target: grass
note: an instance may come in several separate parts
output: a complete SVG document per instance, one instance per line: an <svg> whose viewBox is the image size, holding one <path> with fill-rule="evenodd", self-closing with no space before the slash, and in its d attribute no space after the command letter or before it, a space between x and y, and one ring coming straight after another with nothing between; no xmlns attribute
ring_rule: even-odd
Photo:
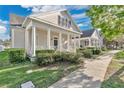
<svg viewBox="0 0 124 93"><path fill-rule="evenodd" d="M53 68L51 69L44 69L40 67L37 66L37 65L30 63L27 64L18 64L17 66L13 66L4 68L0 68L0 87L6 87L13 88L20 87L21 84L27 81L32 81L37 88L47 87L51 85L52 84L57 81L64 76L75 70L77 67L77 65L73 64L69 65L71 64L66 65L66 69L67 67L68 69L67 68L65 72L65 64L60 64L56 66L50 67L43 67L46 68ZM28 71L31 71L29 74ZM55 68L57 69L54 69Z"/></svg>
<svg viewBox="0 0 124 93"><path fill-rule="evenodd" d="M124 54L123 56L124 53L122 52L120 52L116 54L112 60L112 61L109 66L106 73L105 78L106 79L102 82L102 86L100 87L107 88L123 88L124 86L124 60L121 59L124 58Z"/></svg>
<svg viewBox="0 0 124 93"><path fill-rule="evenodd" d="M116 59L124 59L124 51L120 51L122 52L118 52L115 56Z"/></svg>
<svg viewBox="0 0 124 93"><path fill-rule="evenodd" d="M40 67L35 64L30 62L26 62L17 64L13 64L9 63L8 52L9 51L2 51L4 52L0 52L0 87L12 88L16 88L20 87L21 84L28 81L32 81L35 86L35 87L40 88L44 88L48 87L63 77L67 75L78 68L79 67L78 64L62 63L53 64L49 66L44 67Z"/></svg>

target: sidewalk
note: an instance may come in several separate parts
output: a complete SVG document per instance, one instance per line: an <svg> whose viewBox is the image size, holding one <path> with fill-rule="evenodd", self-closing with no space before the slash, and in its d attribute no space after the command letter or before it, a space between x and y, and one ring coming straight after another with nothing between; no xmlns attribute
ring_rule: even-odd
<svg viewBox="0 0 124 93"><path fill-rule="evenodd" d="M101 83L104 79L105 74L108 66L111 61L112 58L114 54L118 52L118 50L112 50L114 51L109 51L109 52L101 56L94 60L84 60L85 66L84 64L84 68L81 69L81 68L73 72L67 76L63 78L59 81L50 86L50 88L99 88L101 85Z"/></svg>

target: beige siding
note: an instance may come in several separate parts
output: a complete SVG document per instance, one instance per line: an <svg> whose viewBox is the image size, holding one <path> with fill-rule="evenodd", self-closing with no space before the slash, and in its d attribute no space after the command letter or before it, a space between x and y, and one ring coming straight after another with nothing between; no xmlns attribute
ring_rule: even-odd
<svg viewBox="0 0 124 93"><path fill-rule="evenodd" d="M36 45L37 49L46 49L47 47L47 41L46 43L47 39L47 32L45 31L37 30L36 33Z"/></svg>
<svg viewBox="0 0 124 93"><path fill-rule="evenodd" d="M58 15L57 17L58 13L54 13L50 14L41 16L36 17L46 21L53 23L57 25L58 23L57 19L58 21Z"/></svg>
<svg viewBox="0 0 124 93"><path fill-rule="evenodd" d="M25 33L23 29L19 28L13 28L12 31L12 48L24 48L25 46L25 41L24 43L25 39Z"/></svg>
<svg viewBox="0 0 124 93"><path fill-rule="evenodd" d="M34 16L38 18L46 21L52 23L56 25L58 25L58 16L60 16L64 18L66 18L71 21L72 24L70 28L64 27L71 30L77 31L77 29L73 23L71 19L66 12L57 12L53 13L44 15L39 16L41 15L36 16ZM71 15L70 14L70 16L71 16Z"/></svg>

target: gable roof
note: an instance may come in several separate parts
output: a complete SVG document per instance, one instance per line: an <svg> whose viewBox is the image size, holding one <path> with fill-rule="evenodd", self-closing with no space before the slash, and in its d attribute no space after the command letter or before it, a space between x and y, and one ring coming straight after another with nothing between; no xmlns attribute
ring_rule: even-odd
<svg viewBox="0 0 124 93"><path fill-rule="evenodd" d="M62 10L57 10L45 12L41 13L42 12L38 13L32 14L28 16L25 20L23 24L24 25L26 20L29 18L29 19L32 18L30 19L34 18L37 18L38 20L37 16L43 16L48 15L54 13L61 12L65 12L69 17L72 21L72 22L77 30L80 32L80 29L74 21L69 13L66 9L60 9ZM40 20L47 21L44 19L45 20L42 19ZM52 22L52 24L53 24L53 23Z"/></svg>
<svg viewBox="0 0 124 93"><path fill-rule="evenodd" d="M10 14L10 25L13 26L21 26L23 22L25 19L25 17L19 16L15 14Z"/></svg>
<svg viewBox="0 0 124 93"><path fill-rule="evenodd" d="M80 31L84 34L81 35L81 37L91 37L92 35L95 31L95 29L91 29L91 30Z"/></svg>

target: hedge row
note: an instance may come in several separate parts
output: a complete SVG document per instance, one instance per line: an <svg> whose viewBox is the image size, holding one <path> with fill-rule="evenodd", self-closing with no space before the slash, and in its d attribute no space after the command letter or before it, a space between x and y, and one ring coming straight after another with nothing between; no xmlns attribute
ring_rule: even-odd
<svg viewBox="0 0 124 93"><path fill-rule="evenodd" d="M60 52L62 53L58 52L54 52L56 53L42 53L42 55L38 56L37 57L37 61L36 61L39 66L47 65L52 64L59 62L65 62L74 63L78 63L79 61L79 57L81 57L77 54L72 53L68 53Z"/></svg>
<svg viewBox="0 0 124 93"><path fill-rule="evenodd" d="M8 51L9 57L9 62L14 63L21 63L25 61L26 59L25 50L23 49L10 49L5 51Z"/></svg>
<svg viewBox="0 0 124 93"><path fill-rule="evenodd" d="M102 52L101 51L100 49L88 48L81 48L76 51L81 54L86 58L90 58L94 56L92 55L98 55Z"/></svg>

